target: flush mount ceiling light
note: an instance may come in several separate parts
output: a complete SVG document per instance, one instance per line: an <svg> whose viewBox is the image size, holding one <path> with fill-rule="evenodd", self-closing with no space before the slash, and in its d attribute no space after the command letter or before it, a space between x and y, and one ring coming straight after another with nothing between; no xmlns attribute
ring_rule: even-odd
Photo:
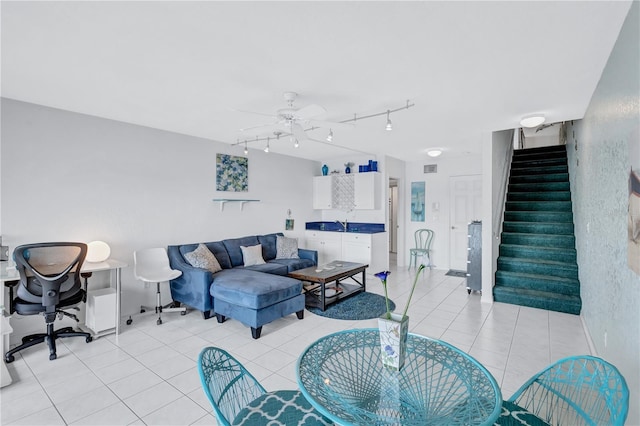
<svg viewBox="0 0 640 426"><path fill-rule="evenodd" d="M427 151L427 155L428 155L431 157L437 157L441 155L442 154L442 150L440 149L431 149Z"/></svg>
<svg viewBox="0 0 640 426"><path fill-rule="evenodd" d="M534 128L544 123L545 119L544 115L540 114L536 114L532 115L526 116L521 119L520 124L523 127L530 128Z"/></svg>

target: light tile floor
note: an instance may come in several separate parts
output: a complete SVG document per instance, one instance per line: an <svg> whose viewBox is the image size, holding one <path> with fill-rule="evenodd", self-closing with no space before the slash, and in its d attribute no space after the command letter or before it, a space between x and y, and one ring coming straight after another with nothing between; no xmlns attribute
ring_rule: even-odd
<svg viewBox="0 0 640 426"><path fill-rule="evenodd" d="M216 419L200 385L196 362L201 349L210 345L224 348L241 361L268 390L296 388L295 362L304 348L321 336L344 329L377 327L376 320L353 321L333 320L314 315L307 311L302 321L291 315L264 326L260 340L252 340L249 329L231 319L219 325L215 319L204 320L199 312L193 311L184 316L169 312L163 316L164 324L157 326L153 316L134 317L133 325L124 326L121 335L99 338L88 344L81 338L59 339L57 360L49 362L47 345L39 345L21 352L9 367L14 383L0 391L1 405L0 424L33 425L216 425ZM447 277L444 270L428 270L420 277L409 311L411 332L444 340L467 352L488 368L500 385L504 398L508 397L529 377L553 361L565 356L590 353L586 336L578 316L498 303L481 303L479 294L467 294L464 278ZM393 267L388 282L390 298L396 303L398 312L403 309L413 280L413 271ZM383 294L382 286L376 278L368 276L367 291Z"/></svg>

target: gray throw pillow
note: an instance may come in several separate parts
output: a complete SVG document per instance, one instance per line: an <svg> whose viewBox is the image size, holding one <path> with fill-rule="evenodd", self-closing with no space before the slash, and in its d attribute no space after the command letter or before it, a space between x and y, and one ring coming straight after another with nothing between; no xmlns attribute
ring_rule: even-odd
<svg viewBox="0 0 640 426"><path fill-rule="evenodd" d="M298 241L294 238L290 238L282 236L277 236L276 247L276 259L299 259L298 250Z"/></svg>
<svg viewBox="0 0 640 426"><path fill-rule="evenodd" d="M185 258L192 266L208 270L213 273L223 270L215 256L207 247L207 246L201 243L193 252L187 253L184 256Z"/></svg>
<svg viewBox="0 0 640 426"><path fill-rule="evenodd" d="M266 263L262 256L262 244L247 247L245 246L240 246L242 251L244 266L248 266L264 264Z"/></svg>

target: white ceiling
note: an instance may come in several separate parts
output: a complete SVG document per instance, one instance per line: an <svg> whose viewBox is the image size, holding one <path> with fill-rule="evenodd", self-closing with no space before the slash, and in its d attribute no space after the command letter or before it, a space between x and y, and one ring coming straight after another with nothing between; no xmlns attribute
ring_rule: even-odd
<svg viewBox="0 0 640 426"><path fill-rule="evenodd" d="M320 161L347 155L354 150L412 161L424 160L427 147L444 147L447 157L479 152L483 133L517 127L521 116L542 111L550 122L582 118L630 6L630 1L404 2L390 1L368 2L15 2L1 1L2 96L10 98L229 143L256 135L239 133L239 129L273 122L269 117L238 112L234 108L271 114L286 105L281 93L291 90L300 93L295 105L320 104L328 110L323 119L338 121L400 107L411 101L416 106L391 115L394 131L384 131L386 116L360 121L353 128L335 130L333 146L308 141L295 150L287 139L271 143L271 151ZM327 129L310 131L309 136L324 141ZM264 142L248 145L262 150Z"/></svg>

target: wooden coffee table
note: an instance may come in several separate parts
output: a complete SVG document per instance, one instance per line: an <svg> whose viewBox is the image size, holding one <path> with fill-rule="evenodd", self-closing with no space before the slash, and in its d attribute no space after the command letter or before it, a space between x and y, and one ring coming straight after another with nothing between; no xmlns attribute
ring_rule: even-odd
<svg viewBox="0 0 640 426"><path fill-rule="evenodd" d="M366 275L365 271L368 266L367 264L356 263L337 260L326 264L302 269L291 272L287 275L293 278L310 283L305 285L306 299L306 306L317 307L324 311L328 305L355 294L366 291ZM356 279L356 275L362 273L361 280Z"/></svg>

